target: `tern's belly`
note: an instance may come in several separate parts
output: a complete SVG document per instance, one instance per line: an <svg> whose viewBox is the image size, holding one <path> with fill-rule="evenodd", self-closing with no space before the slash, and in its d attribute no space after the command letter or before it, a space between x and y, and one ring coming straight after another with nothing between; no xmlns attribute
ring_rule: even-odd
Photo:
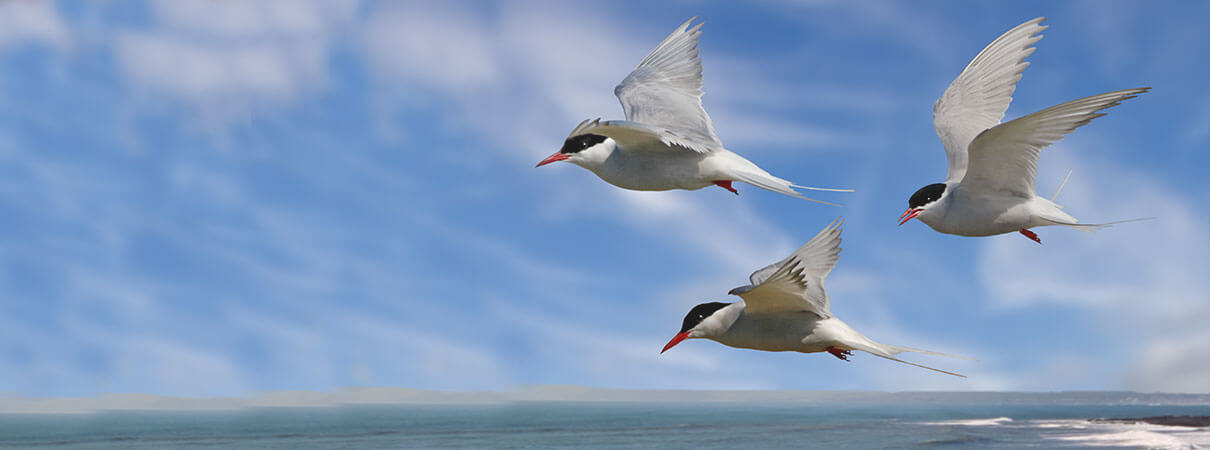
<svg viewBox="0 0 1210 450"><path fill-rule="evenodd" d="M963 218L958 220L944 220L924 221L933 229L941 233L972 237L978 237L998 235L1017 231L1025 226L1015 226L1009 223L1003 222L996 222L990 218L985 218L989 220L965 220L971 218Z"/></svg>
<svg viewBox="0 0 1210 450"><path fill-rule="evenodd" d="M669 151L661 152L616 152L596 171L598 176L607 182L616 186L633 190L663 190L680 189L695 190L711 185L712 181L703 177L700 165L703 157L695 153L684 151L673 152Z"/></svg>
<svg viewBox="0 0 1210 450"><path fill-rule="evenodd" d="M805 343L804 339L812 333L818 322L818 317L811 313L782 313L765 316L747 315L742 316L716 341L731 347L770 351L785 351L814 352L823 351Z"/></svg>
<svg viewBox="0 0 1210 450"><path fill-rule="evenodd" d="M1008 196L998 197L982 197L974 198L955 192L955 196L943 213L934 215L921 214L920 219L938 232L964 236L989 236L1015 232L1021 229L1036 226L1036 221L1029 206L1029 199Z"/></svg>

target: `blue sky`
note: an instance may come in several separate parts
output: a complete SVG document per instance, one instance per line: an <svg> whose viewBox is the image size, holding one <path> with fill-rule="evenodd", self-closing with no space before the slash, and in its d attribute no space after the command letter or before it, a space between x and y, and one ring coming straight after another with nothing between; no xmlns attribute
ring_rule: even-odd
<svg viewBox="0 0 1210 450"><path fill-rule="evenodd" d="M1210 205L1210 4L1202 2L763 2L738 7L729 2L501 2L0 2L0 393L65 397L120 392L205 396L366 385L451 390L505 389L527 384L571 384L627 388L950 389L1210 391L1210 236L1204 229ZM1012 118L1085 95L1138 86L1155 87L1046 150L1040 163L1039 193L1053 192L1069 169L1075 172L1058 200L1084 222L1158 216L1091 234L1043 227L1041 247L1018 235L970 239L938 234L920 223L894 226L912 191L944 178L945 156L931 126L931 104L973 56L999 34L1037 15L1050 20L1006 116ZM568 163L533 169L584 117L622 118L612 89L667 33L689 17L701 16L706 106L726 147L799 184L854 187L858 193L829 195L844 208L822 206L741 185L739 198L720 189L658 193L621 191ZM920 357L915 360L971 375L964 381L862 355L847 364L828 356L742 351L699 340L658 355L692 304L722 300L756 268L782 257L842 213L847 220L841 262L828 280L834 313L875 340L971 356L979 362Z"/></svg>

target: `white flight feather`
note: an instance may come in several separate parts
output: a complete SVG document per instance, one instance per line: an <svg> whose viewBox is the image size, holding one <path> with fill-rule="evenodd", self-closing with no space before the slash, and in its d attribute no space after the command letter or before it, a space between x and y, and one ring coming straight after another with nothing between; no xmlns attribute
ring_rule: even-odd
<svg viewBox="0 0 1210 450"><path fill-rule="evenodd" d="M1038 159L1043 149L1078 128L1105 114L1101 112L1149 90L1145 87L1098 94L1048 108L993 127L979 134L969 146L969 166L958 187L973 192L1005 192L1029 198L1036 196L1035 185Z"/></svg>
<svg viewBox="0 0 1210 450"><path fill-rule="evenodd" d="M1032 45L1042 38L1038 33L1048 27L1039 24L1046 18L1040 17L1023 23L1003 34L983 49L948 87L934 105L934 123L935 129L947 153L948 167L947 183L961 180L967 169L967 147L979 133L998 124L1010 104L1016 85L1029 63L1024 61L1035 49Z"/></svg>
<svg viewBox="0 0 1210 450"><path fill-rule="evenodd" d="M645 58L636 67L614 90L623 108L627 121L636 122L646 125L657 131L660 140L666 144L701 153L713 152L724 147L717 137L710 118L701 104L702 89L702 69L697 46L702 22L689 29L689 24L698 18L693 17L675 30Z"/></svg>

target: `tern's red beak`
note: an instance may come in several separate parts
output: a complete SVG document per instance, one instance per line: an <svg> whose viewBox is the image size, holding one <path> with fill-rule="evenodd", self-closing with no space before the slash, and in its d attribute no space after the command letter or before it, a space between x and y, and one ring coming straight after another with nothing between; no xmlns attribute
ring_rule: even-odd
<svg viewBox="0 0 1210 450"><path fill-rule="evenodd" d="M557 152L544 159L534 167L540 167L547 164L564 160L569 159L570 155L565 154Z"/></svg>
<svg viewBox="0 0 1210 450"><path fill-rule="evenodd" d="M675 346L689 337L689 332L687 331L678 334L668 342L661 352L661 354L665 352L671 348Z"/></svg>
<svg viewBox="0 0 1210 450"><path fill-rule="evenodd" d="M914 208L908 208L900 217L899 226L914 218L921 213L924 209Z"/></svg>

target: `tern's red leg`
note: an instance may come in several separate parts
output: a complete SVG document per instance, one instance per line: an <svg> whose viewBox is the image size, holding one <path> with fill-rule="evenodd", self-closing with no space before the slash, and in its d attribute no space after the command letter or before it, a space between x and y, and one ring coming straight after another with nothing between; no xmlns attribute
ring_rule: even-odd
<svg viewBox="0 0 1210 450"><path fill-rule="evenodd" d="M827 352L840 359L845 361L849 361L848 357L851 356L851 351L846 350L842 350L835 347L827 347L826 350Z"/></svg>
<svg viewBox="0 0 1210 450"><path fill-rule="evenodd" d="M1040 244L1043 243L1042 242L1036 233L1022 227L1019 232L1026 237Z"/></svg>
<svg viewBox="0 0 1210 450"><path fill-rule="evenodd" d="M712 182L718 186L723 188L737 195L739 195L738 191L732 187L732 180L716 180Z"/></svg>

